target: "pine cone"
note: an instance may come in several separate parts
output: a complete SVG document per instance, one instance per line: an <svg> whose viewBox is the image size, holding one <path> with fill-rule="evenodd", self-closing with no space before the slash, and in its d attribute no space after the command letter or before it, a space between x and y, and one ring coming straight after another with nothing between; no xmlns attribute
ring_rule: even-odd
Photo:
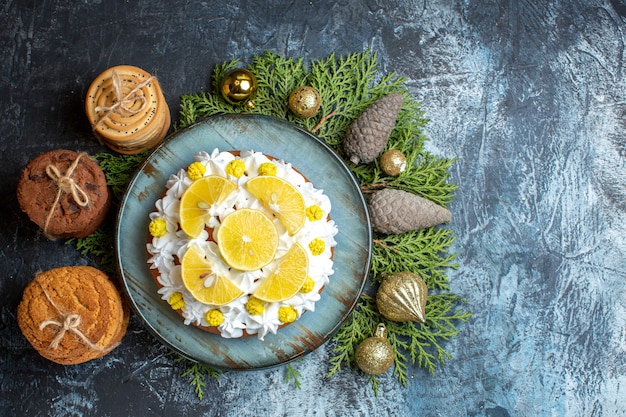
<svg viewBox="0 0 626 417"><path fill-rule="evenodd" d="M409 192L395 189L383 189L375 193L370 200L369 205L370 218L373 229L378 232L388 234L398 234L430 227L447 222L451 220L451 212L445 208L431 201Z"/></svg>
<svg viewBox="0 0 626 417"><path fill-rule="evenodd" d="M348 130L346 138L344 142L344 148L350 161L355 164L372 162L385 148L403 102L403 95L400 93L393 93L379 99L367 108L352 124Z"/></svg>

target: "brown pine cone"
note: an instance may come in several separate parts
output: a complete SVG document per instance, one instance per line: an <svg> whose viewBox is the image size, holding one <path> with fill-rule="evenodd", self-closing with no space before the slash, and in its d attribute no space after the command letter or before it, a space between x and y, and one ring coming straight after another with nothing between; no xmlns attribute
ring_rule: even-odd
<svg viewBox="0 0 626 417"><path fill-rule="evenodd" d="M403 95L400 93L393 93L379 99L367 108L352 124L348 130L346 138L344 142L344 148L349 160L355 164L372 162L385 148L403 102Z"/></svg>
<svg viewBox="0 0 626 417"><path fill-rule="evenodd" d="M369 202L369 210L371 223L374 230L381 233L388 234L398 234L430 227L447 222L451 220L451 212L447 209L431 201L406 191L393 189L385 189L375 192Z"/></svg>

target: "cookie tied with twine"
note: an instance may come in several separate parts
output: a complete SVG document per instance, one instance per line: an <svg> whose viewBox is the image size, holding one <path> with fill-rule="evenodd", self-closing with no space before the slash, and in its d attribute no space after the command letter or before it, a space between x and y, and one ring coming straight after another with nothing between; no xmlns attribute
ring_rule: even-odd
<svg viewBox="0 0 626 417"><path fill-rule="evenodd" d="M97 229L105 221L110 205L110 196L105 177L99 165L86 154L67 150L53 150L40 155L29 162L22 172L17 189L17 197L21 208L43 231L49 239L87 236Z"/></svg>
<svg viewBox="0 0 626 417"><path fill-rule="evenodd" d="M166 135L171 122L170 111L156 77L137 67L126 65L121 65L107 69L94 79L89 88L86 97L85 110L95 135L99 141L118 153L127 154L135 154L158 145Z"/></svg>
<svg viewBox="0 0 626 417"><path fill-rule="evenodd" d="M38 274L26 287L17 311L18 325L26 338L39 354L54 362L65 365L81 363L104 356L118 346L127 329L129 317L129 310L116 287L103 272L89 266L69 266L49 270Z"/></svg>

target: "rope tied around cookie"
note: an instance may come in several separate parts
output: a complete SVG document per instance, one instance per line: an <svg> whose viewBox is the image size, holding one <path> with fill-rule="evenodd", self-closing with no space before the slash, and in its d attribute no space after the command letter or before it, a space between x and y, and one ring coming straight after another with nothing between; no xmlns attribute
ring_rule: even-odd
<svg viewBox="0 0 626 417"><path fill-rule="evenodd" d="M79 329L82 319L80 315L75 313L66 314L62 313L58 306L53 302L50 296L41 283L37 282L46 298L62 319L62 321L54 320L46 320L40 323L39 329L43 330L48 326L52 325L57 327L60 329L50 343L49 347L56 350L67 332L72 333L78 337L81 342L91 349L100 352L108 352L118 345L116 344L108 349L104 349L91 342L83 332Z"/></svg>
<svg viewBox="0 0 626 417"><path fill-rule="evenodd" d="M80 153L72 163L64 174L61 173L57 166L50 164L46 167L46 173L51 180L57 185L57 192L53 203L47 215L43 229L44 233L51 239L54 237L48 235L47 230L54 211L59 203L63 193L71 194L73 201L80 207L86 207L89 203L89 196L71 177L79 162L81 157L87 154L85 153Z"/></svg>
<svg viewBox="0 0 626 417"><path fill-rule="evenodd" d="M39 327L40 331L44 329L49 325L54 325L60 328L60 330L50 344L51 349L57 349L62 339L68 331L78 336L81 341L90 348L99 351L105 351L105 350L92 343L79 329L82 320L80 315L76 314L63 315L63 322L52 320L47 320L41 323Z"/></svg>
<svg viewBox="0 0 626 417"><path fill-rule="evenodd" d="M95 131L112 113L116 113L122 116L132 116L145 110L148 104L146 96L137 94L141 89L148 85L155 77L151 76L143 82L137 85L125 95L123 92L123 80L117 71L113 69L111 78L113 89L115 94L114 103L110 106L99 106L95 107L95 112L105 112L92 127ZM139 107L135 109L131 108L138 100L140 103Z"/></svg>

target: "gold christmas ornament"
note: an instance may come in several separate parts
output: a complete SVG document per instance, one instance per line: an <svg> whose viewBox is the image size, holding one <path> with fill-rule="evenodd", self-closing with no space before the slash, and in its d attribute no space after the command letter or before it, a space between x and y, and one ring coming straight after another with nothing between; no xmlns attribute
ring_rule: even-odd
<svg viewBox="0 0 626 417"><path fill-rule="evenodd" d="M315 88L308 86L301 86L293 90L289 97L289 108L294 115L303 118L309 118L315 115L318 111L321 105L321 96Z"/></svg>
<svg viewBox="0 0 626 417"><path fill-rule="evenodd" d="M424 281L419 275L409 272L401 272L389 276L384 279L379 288L376 297L377 306L380 313L389 320L398 322L411 321L423 323L426 321L425 307L427 301L428 289Z"/></svg>
<svg viewBox="0 0 626 417"><path fill-rule="evenodd" d="M242 68L237 68L231 70L226 73L220 82L220 92L223 98L230 104L237 105L243 104L251 108L255 108L252 99L256 93L258 86L256 78L253 73L246 69Z"/></svg>
<svg viewBox="0 0 626 417"><path fill-rule="evenodd" d="M401 173L406 169L407 160L405 155L401 151L394 149L383 152L381 156L380 161L380 165L383 172L388 175L393 176L397 176Z"/></svg>
<svg viewBox="0 0 626 417"><path fill-rule="evenodd" d="M387 331L384 323L379 323L374 335L362 341L357 348L355 352L355 358L357 366L365 373L371 375L380 375L388 371L394 363L394 353L393 348L387 339Z"/></svg>

